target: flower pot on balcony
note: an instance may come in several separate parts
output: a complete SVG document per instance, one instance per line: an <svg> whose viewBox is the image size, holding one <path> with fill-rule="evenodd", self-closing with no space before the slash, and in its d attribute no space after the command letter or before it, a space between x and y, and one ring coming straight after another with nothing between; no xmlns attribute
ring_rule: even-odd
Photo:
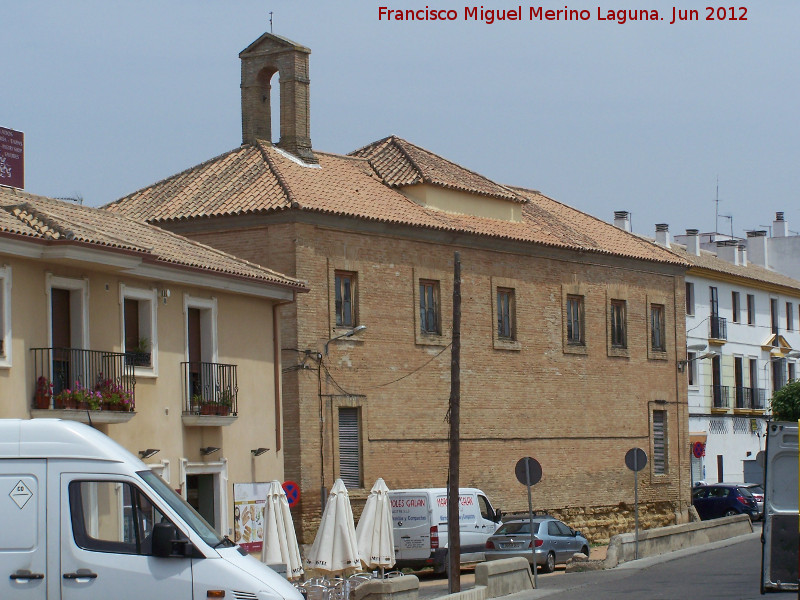
<svg viewBox="0 0 800 600"><path fill-rule="evenodd" d="M35 397L35 409L49 409L51 405L51 396L48 394L41 394L37 393Z"/></svg>
<svg viewBox="0 0 800 600"><path fill-rule="evenodd" d="M230 406L213 403L208 404L204 404L200 406L200 415L208 415L225 416L229 415L230 411Z"/></svg>

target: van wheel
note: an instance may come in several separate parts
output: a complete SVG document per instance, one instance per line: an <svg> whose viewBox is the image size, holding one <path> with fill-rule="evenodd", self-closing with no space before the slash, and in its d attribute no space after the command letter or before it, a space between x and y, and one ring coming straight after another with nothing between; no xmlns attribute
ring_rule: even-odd
<svg viewBox="0 0 800 600"><path fill-rule="evenodd" d="M552 573L555 568L555 555L552 551L547 554L546 562L541 566L541 571L544 573Z"/></svg>
<svg viewBox="0 0 800 600"><path fill-rule="evenodd" d="M445 555L443 563L435 563L433 567L433 572L438 575L445 574L449 569L449 556Z"/></svg>
<svg viewBox="0 0 800 600"><path fill-rule="evenodd" d="M585 554L587 557L588 559L590 550L589 549L587 546L583 546L581 550L581 553Z"/></svg>

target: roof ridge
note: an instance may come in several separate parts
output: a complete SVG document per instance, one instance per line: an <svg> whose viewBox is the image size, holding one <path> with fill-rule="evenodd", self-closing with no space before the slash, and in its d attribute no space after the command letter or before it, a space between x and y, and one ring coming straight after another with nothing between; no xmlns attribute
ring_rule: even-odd
<svg viewBox="0 0 800 600"><path fill-rule="evenodd" d="M524 198L510 189L510 186L500 183L484 175L451 160L423 147L396 136L392 136L393 138L411 146L449 164L495 185L503 189L507 190L510 195L526 204L528 200ZM416 167L417 165L410 157L405 149L402 149L403 152ZM426 182L423 175L423 180L427 183L433 183L429 178ZM499 196L499 194L487 194L491 196ZM453 187L453 186L442 184L445 187Z"/></svg>
<svg viewBox="0 0 800 600"><path fill-rule="evenodd" d="M241 146L222 153L198 164L185 169L179 172L161 179L153 183L140 188L122 197L100 206L105 209L111 206L115 205L144 191L182 176L186 174L204 167L209 164L233 153L245 149L253 144L242 144Z"/></svg>
<svg viewBox="0 0 800 600"><path fill-rule="evenodd" d="M379 145L385 142L391 138L396 137L394 134L390 134L390 135L375 141L369 143L359 148L348 153L347 155L351 156L360 152L368 148Z"/></svg>
<svg viewBox="0 0 800 600"><path fill-rule="evenodd" d="M401 153L409 162L419 175L420 178L423 183L433 183L430 179L425 177L425 175L423 171L416 161L414 161L407 151L398 141L408 144L410 143L405 140L393 135L388 140L388 144L390 144L397 148Z"/></svg>
<svg viewBox="0 0 800 600"><path fill-rule="evenodd" d="M64 227L61 227L48 215L41 214L35 207L28 202L24 201L16 204L3 205L2 209L38 233L43 237L57 240L63 238L67 240L75 239L74 232ZM25 215L30 215L33 219L26 219ZM41 223L44 227L40 226Z"/></svg>
<svg viewBox="0 0 800 600"><path fill-rule="evenodd" d="M269 155L269 153L262 140L257 140L258 147L268 167L276 179L291 207L299 207L299 204L294 197L288 184L275 163Z"/></svg>

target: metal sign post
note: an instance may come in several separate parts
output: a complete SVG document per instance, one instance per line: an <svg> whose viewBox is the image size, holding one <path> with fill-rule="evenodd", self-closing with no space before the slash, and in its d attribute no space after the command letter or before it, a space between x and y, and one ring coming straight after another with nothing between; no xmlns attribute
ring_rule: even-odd
<svg viewBox="0 0 800 600"><path fill-rule="evenodd" d="M634 447L630 449L625 456L625 463L628 468L634 472L635 502L635 554L634 558L638 560L639 532L639 517L638 494L638 471L644 468L647 463L647 455L642 449Z"/></svg>
<svg viewBox="0 0 800 600"><path fill-rule="evenodd" d="M516 463L515 470L515 474L519 482L526 486L528 498L529 512L529 528L531 539L532 561L532 567L534 575L534 588L538 590L538 579L537 575L538 569L536 559L536 548L533 529L533 516L531 487L540 481L542 474L541 465L534 459L530 457L523 457Z"/></svg>

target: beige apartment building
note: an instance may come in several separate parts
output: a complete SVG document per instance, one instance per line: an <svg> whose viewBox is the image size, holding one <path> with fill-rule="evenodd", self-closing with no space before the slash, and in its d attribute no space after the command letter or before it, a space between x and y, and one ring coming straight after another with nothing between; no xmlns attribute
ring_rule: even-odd
<svg viewBox="0 0 800 600"><path fill-rule="evenodd" d="M139 456L187 499L222 533L234 534L232 483L264 481L284 478L279 351L280 307L293 302L297 293L308 290L302 282L124 216L0 187L0 418L59 418L88 422ZM269 449L256 456L251 450Z"/></svg>
<svg viewBox="0 0 800 600"><path fill-rule="evenodd" d="M392 488L443 487L448 479L448 400L450 393L454 253L460 253L462 278L461 365L461 485L479 487L504 511L527 510L526 490L515 479L514 465L524 455L537 458L544 475L533 490L534 508L559 515L597 541L633 527L633 473L623 465L627 450L641 446L651 459L639 477L644 527L684 520L690 501L689 447L685 376L678 373L678 361L685 358L684 260L666 250L531 190L502 185L393 135L345 156L312 150L309 127L308 49L268 33L242 52L243 146L114 202L106 209L141 219L309 282L311 291L286 308L282 325L285 475L301 486L301 501L293 511L302 542L312 542L324 495L338 477L346 482L356 511L378 476ZM280 142L271 144L269 86L274 73L281 73Z"/></svg>

